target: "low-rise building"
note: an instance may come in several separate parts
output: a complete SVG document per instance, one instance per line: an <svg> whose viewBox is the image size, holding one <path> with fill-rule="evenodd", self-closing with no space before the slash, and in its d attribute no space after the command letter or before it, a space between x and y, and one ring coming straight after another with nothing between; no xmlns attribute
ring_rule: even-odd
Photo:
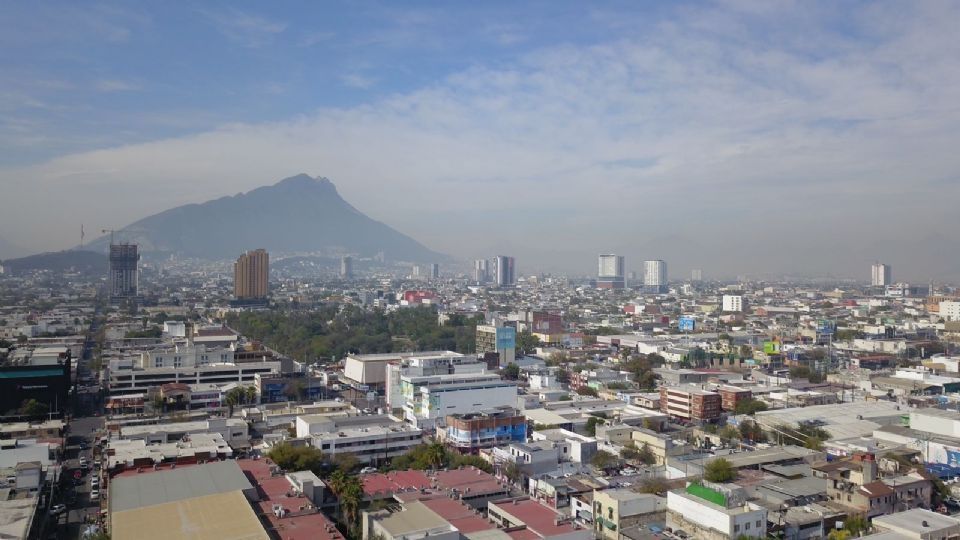
<svg viewBox="0 0 960 540"><path fill-rule="evenodd" d="M690 537L700 540L725 540L733 538L765 538L767 534L767 508L748 501L744 490L738 486L727 484L716 484L702 482L689 484L686 488L669 491L667 495L667 525L673 529L685 531Z"/></svg>
<svg viewBox="0 0 960 540"><path fill-rule="evenodd" d="M594 530L599 537L609 540L620 540L622 530L626 527L633 526L644 521L645 517L650 519L656 516L662 517L667 507L667 500L654 494L638 493L628 489L621 489L594 490L593 499Z"/></svg>
<svg viewBox="0 0 960 540"><path fill-rule="evenodd" d="M352 454L362 463L375 465L401 455L422 443L422 430L410 425L391 415L337 416L316 414L298 416L295 421L297 437L308 438L311 445L321 450L325 455L332 456L344 453Z"/></svg>
<svg viewBox="0 0 960 540"><path fill-rule="evenodd" d="M661 397L660 402L662 411L674 417L690 421L707 421L719 418L721 412L722 398L718 393L701 389L693 386L682 386L670 387L664 386L660 388Z"/></svg>
<svg viewBox="0 0 960 540"><path fill-rule="evenodd" d="M444 443L466 454L473 454L481 449L514 442L524 442L527 438L527 422L525 417L512 407L503 407L498 409L483 412L448 415L445 420L446 428L438 431L438 435Z"/></svg>

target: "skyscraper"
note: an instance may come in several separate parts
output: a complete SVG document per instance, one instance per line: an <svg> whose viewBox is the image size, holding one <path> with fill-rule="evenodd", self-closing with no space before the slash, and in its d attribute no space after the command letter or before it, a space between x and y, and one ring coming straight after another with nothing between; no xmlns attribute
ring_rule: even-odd
<svg viewBox="0 0 960 540"><path fill-rule="evenodd" d="M702 281L702 270L700 269L693 269L691 272L691 280L695 282L699 282Z"/></svg>
<svg viewBox="0 0 960 540"><path fill-rule="evenodd" d="M352 256L341 256L340 277L344 279L353 279L353 261Z"/></svg>
<svg viewBox="0 0 960 540"><path fill-rule="evenodd" d="M111 301L127 298L134 298L138 295L139 259L138 246L134 244L111 244L109 257L110 273L110 291Z"/></svg>
<svg viewBox="0 0 960 540"><path fill-rule="evenodd" d="M243 253L234 264L234 295L237 300L265 300L268 295L269 255L263 248Z"/></svg>
<svg viewBox="0 0 960 540"><path fill-rule="evenodd" d="M644 262L644 291L652 293L663 293L667 292L667 264L661 260L649 260Z"/></svg>
<svg viewBox="0 0 960 540"><path fill-rule="evenodd" d="M430 266L430 278L433 279L439 279L440 276L439 265L438 263L431 263Z"/></svg>
<svg viewBox="0 0 960 540"><path fill-rule="evenodd" d="M475 261L475 281L480 284L488 282L490 278L489 269L489 261L485 259L479 259Z"/></svg>
<svg viewBox="0 0 960 540"><path fill-rule="evenodd" d="M890 265L884 264L879 262L872 265L871 285L875 287L884 287L892 283L892 271Z"/></svg>
<svg viewBox="0 0 960 540"><path fill-rule="evenodd" d="M611 254L599 255L598 266L598 271L597 288L605 288L620 289L625 287L624 272L624 257L619 255Z"/></svg>
<svg viewBox="0 0 960 540"><path fill-rule="evenodd" d="M515 265L515 258L508 256L498 255L495 259L495 278L497 286L502 287L512 286L516 284Z"/></svg>

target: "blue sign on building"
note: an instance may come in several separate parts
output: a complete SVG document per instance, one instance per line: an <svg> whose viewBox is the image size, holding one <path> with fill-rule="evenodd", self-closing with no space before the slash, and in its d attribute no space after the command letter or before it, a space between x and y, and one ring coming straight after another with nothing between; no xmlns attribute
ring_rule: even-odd
<svg viewBox="0 0 960 540"><path fill-rule="evenodd" d="M694 331L696 323L694 317L685 316L679 317L678 327L680 331Z"/></svg>

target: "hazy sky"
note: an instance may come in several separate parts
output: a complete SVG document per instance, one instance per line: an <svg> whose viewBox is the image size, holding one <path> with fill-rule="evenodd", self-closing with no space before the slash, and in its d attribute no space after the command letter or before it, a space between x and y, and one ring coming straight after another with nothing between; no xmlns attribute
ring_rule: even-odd
<svg viewBox="0 0 960 540"><path fill-rule="evenodd" d="M874 259L893 263L895 279L960 278L960 47L958 2L557 2L540 2L231 2L3 3L0 19L0 238L35 251L75 246L81 222L88 232L122 225L172 206L244 191L302 172L331 178L352 205L439 250L466 258L505 252L516 255L521 271L536 268L595 272L597 252L623 252L632 271L643 258L666 258L674 277L702 267L706 276L789 272L867 277Z"/></svg>

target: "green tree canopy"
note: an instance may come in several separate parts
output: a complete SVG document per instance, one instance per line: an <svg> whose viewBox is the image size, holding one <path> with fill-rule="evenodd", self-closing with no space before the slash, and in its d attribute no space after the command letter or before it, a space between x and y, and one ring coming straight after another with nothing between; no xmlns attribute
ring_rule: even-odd
<svg viewBox="0 0 960 540"><path fill-rule="evenodd" d="M706 463L704 467L704 478L710 482L723 483L733 480L736 476L736 471L730 461L722 458L716 458Z"/></svg>

